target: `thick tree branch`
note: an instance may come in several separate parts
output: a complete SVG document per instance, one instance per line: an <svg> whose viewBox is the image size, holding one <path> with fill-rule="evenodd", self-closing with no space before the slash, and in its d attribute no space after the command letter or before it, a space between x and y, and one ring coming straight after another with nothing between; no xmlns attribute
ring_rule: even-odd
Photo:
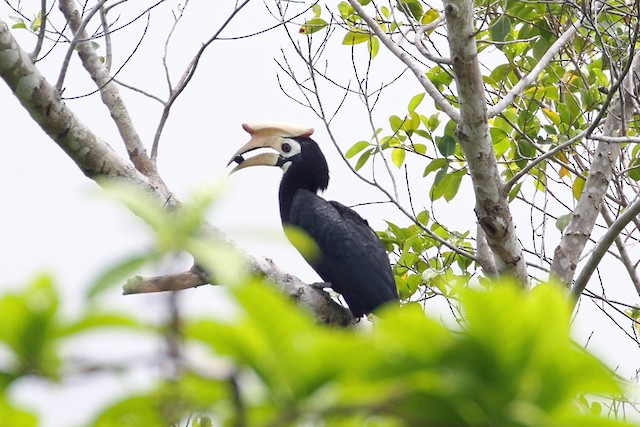
<svg viewBox="0 0 640 427"><path fill-rule="evenodd" d="M348 309L334 302L328 294L318 287L305 283L298 278L282 271L268 258L255 258L243 253L244 257L251 261L251 269L255 274L266 277L270 280L286 295L312 312L317 319L323 323L346 326L355 322L356 320ZM151 277L142 277L138 276L128 281L123 287L123 293L127 295L134 294L184 290L212 283L206 272L194 265L191 269L181 273Z"/></svg>
<svg viewBox="0 0 640 427"><path fill-rule="evenodd" d="M552 274L568 286L573 279L578 262L592 231L602 206L614 168L620 154L620 146L603 141L599 141L583 191L560 243L555 250L553 262L551 268ZM623 95L618 97L612 103L604 124L603 136L618 136L626 132L622 125L629 122L633 113L631 98L635 91L637 84L634 78L640 71L640 55L635 53L631 68L619 92ZM590 273L586 272L582 277L589 277Z"/></svg>
<svg viewBox="0 0 640 427"><path fill-rule="evenodd" d="M475 211L479 222L483 229L500 273L513 275L526 286L529 281L521 246L517 238L513 221L508 202L503 190L504 184L500 176L488 126L487 105L480 67L478 60L475 38L473 0L450 0L445 2L445 13L451 57L460 106L460 119L456 128L456 132L468 163L476 199Z"/></svg>
<svg viewBox="0 0 640 427"><path fill-rule="evenodd" d="M58 91L50 85L36 67L28 54L22 50L9 31L7 24L0 20L0 75L24 107L50 138L60 146L72 159L87 177L91 178L104 177L121 177L134 184L148 189L150 184L147 178L136 171L134 167L124 162L110 146L92 133L60 99Z"/></svg>
<svg viewBox="0 0 640 427"><path fill-rule="evenodd" d="M107 143L96 136L67 106L60 98L58 91L48 82L36 67L29 55L18 44L10 32L6 23L0 19L0 75L33 119L56 144L61 147L87 177L98 180L105 177L122 179L142 189L168 207L175 208L179 206L178 202L162 181L154 180L144 175L116 153ZM299 279L282 271L271 262L247 254L241 253L252 270L267 277L287 294L292 296L324 322L340 324L344 324L352 321L348 310L333 302L327 294L306 284ZM183 288L203 284L202 277L195 277L192 271L187 278L181 277ZM217 238L223 239L222 232L212 229ZM168 279L158 279L166 285L172 280Z"/></svg>
<svg viewBox="0 0 640 427"><path fill-rule="evenodd" d="M99 89L102 101L108 109L116 125L126 147L129 156L136 169L145 175L159 179L155 165L149 158L126 107L121 97L117 86L113 81L106 67L100 60L84 29L84 25L88 21L83 21L79 12L73 0L60 0L59 7L68 22L70 27L74 33L74 38L77 42L78 53L83 65Z"/></svg>

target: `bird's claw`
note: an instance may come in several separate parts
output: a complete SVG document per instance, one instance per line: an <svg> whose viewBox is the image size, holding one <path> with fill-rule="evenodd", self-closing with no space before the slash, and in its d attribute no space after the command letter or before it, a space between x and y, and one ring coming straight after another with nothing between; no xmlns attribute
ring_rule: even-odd
<svg viewBox="0 0 640 427"><path fill-rule="evenodd" d="M326 288L331 288L332 286L333 285L329 282L315 282L308 285L319 290L322 290Z"/></svg>

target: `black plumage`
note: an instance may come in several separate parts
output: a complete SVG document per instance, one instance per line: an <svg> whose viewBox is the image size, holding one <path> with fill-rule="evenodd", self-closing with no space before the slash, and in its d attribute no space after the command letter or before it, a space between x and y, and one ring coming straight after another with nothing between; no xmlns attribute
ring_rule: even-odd
<svg viewBox="0 0 640 427"><path fill-rule="evenodd" d="M316 250L313 254L301 248L294 239L289 238L322 279L343 296L355 318L370 313L382 305L398 299L395 283L387 255L378 237L361 216L351 209L335 201L327 201L316 194L328 187L329 173L326 160L319 147L309 136L314 129L272 124L243 124L244 129L252 135L252 140L235 153L231 160L238 163L234 171L250 166L261 165L280 166L284 172L279 191L280 213L285 232L290 227L300 230L313 241ZM246 160L242 155L257 148L274 148L279 153L261 154Z"/></svg>
<svg viewBox="0 0 640 427"><path fill-rule="evenodd" d="M335 201L327 201L315 193L327 188L329 177L326 161L317 144L309 138L293 138L301 143L301 152L294 158L283 176L279 194L282 225L293 225L304 231L313 239L320 251L318 259L306 259L323 280L331 284L332 289L341 294L355 318L371 312L381 305L398 298L394 279L387 255L377 235L360 215L351 209Z"/></svg>

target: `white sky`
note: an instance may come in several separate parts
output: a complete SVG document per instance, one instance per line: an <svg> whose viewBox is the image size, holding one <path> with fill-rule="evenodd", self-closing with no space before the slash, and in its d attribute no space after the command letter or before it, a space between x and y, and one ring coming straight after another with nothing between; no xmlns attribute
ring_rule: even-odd
<svg viewBox="0 0 640 427"><path fill-rule="evenodd" d="M272 257L278 265L312 283L318 277L281 235L277 198L280 170L256 167L226 179L228 157L249 138L239 125L246 121L288 121L308 124L318 129L314 135L328 158L332 180L325 196L348 205L381 200L383 196L353 176L336 153L318 119L283 95L276 79L277 68L274 58L281 58L280 47L292 52L280 28L255 38L214 43L203 57L194 80L175 105L162 138L159 157L159 170L171 189L182 199L203 180L224 179L229 187L209 219L250 253ZM33 122L5 85L0 83L0 193L5 201L0 223L0 263L3 273L0 292L21 287L40 271L52 272L64 296L66 312L73 316L83 305L84 293L98 272L124 257L146 249L150 238L141 222L123 208L103 198L99 190ZM147 383L148 371L140 368L125 376L98 375L59 386L29 380L14 391L19 403L38 409L44 427L61 427L77 424L113 398ZM171 22L170 7L161 7L152 13L150 31L132 62L125 67L119 78L165 98L167 89L160 63L165 35ZM202 42L210 37L226 14L220 10L235 2L195 2L190 5L168 52L174 82ZM585 311L575 335L582 344L594 329L589 346L613 367L620 365L623 377L629 377L637 367L638 348L617 331L604 328L603 317L593 310ZM95 357L113 356L113 360L125 361L128 354L154 354L160 344L114 334L99 342L79 342L67 349ZM102 138L123 153L115 127L96 95L67 103ZM101 299L99 303L159 320L164 316L165 295L121 296L117 286ZM370 134L367 118L357 101L350 101L335 122L334 131L342 143L343 150ZM159 105L127 90L121 90L141 136L149 148L161 112ZM225 312L224 288L203 287L183 292L181 299L191 314ZM403 113L410 98L421 90L408 74L393 91L388 91L376 114L383 124L390 113ZM240 19L222 34L228 37L254 32L275 23L258 0L241 12ZM470 195L438 208L440 214L457 220L461 232L471 227L475 218L469 185L461 189ZM113 37L116 54L114 66L120 66L142 30L142 22ZM407 222L388 206L374 205L357 209L377 230L384 227L383 219L395 218L401 225ZM65 95L78 95L93 88L74 57ZM51 83L56 81L63 48L39 64ZM420 179L424 164L409 171L416 183L411 189L418 201L430 186ZM340 48L344 58L331 57L330 70L345 69L344 82L348 81L350 61L346 48ZM618 298L637 303L626 278ZM391 76L397 64L391 59L375 76ZM33 42L24 30L13 32L29 51ZM3 2L0 6L0 19L15 15ZM432 103L426 98L421 108L432 110ZM335 104L342 95L328 91ZM179 270L189 265L171 265L170 269ZM378 61L386 60L382 52Z"/></svg>

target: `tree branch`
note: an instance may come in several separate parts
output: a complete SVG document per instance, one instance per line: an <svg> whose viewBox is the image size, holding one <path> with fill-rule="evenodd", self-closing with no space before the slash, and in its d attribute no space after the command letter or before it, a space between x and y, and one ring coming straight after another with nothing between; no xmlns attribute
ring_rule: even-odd
<svg viewBox="0 0 640 427"><path fill-rule="evenodd" d="M35 66L28 53L22 50L10 32L7 24L0 19L0 75L33 119L54 142L64 150L86 176L95 180L105 177L122 179L142 189L169 208L177 208L180 204L162 181L156 181L144 175L118 155L107 143L96 136L68 107L60 98L57 90L49 83ZM332 301L327 294L306 284L296 277L282 271L270 261L257 258L245 253L240 253L253 271L263 275L325 322L339 324L345 324L353 321L348 310ZM184 287L200 285L191 271L187 277L181 277ZM224 236L216 228L210 228L216 237L224 240ZM172 280L164 279L165 285Z"/></svg>
<svg viewBox="0 0 640 427"><path fill-rule="evenodd" d="M89 16L83 21L73 0L60 0L59 8L69 23L70 27L74 33L74 41L77 40L78 53L83 65L99 89L102 101L108 109L116 125L126 147L130 159L136 168L145 175L156 179L160 179L155 165L149 158L126 107L121 97L117 86L113 81L108 71L99 59L84 29ZM100 2L97 6L102 6Z"/></svg>
<svg viewBox="0 0 640 427"><path fill-rule="evenodd" d="M36 45L33 51L30 55L33 61L37 60L43 45L44 39L46 34L47 12L46 0L41 0L40 21L40 26L37 39Z"/></svg>
<svg viewBox="0 0 640 427"><path fill-rule="evenodd" d="M348 0L349 4L353 7L356 12L367 24L371 30L393 54L405 64L414 74L425 90L439 107L453 120L457 122L460 120L460 112L453 106L446 99L429 79L426 75L426 70L406 52L397 45L391 38L377 23L375 19L368 15L358 0Z"/></svg>
<svg viewBox="0 0 640 427"><path fill-rule="evenodd" d="M460 119L456 128L456 133L467 160L476 198L475 211L479 222L483 229L494 256L499 273L514 275L523 285L528 286L529 280L521 246L518 240L508 202L503 190L504 184L500 176L488 125L487 106L475 39L473 0L449 0L444 3L450 51L460 107Z"/></svg>
<svg viewBox="0 0 640 427"><path fill-rule="evenodd" d="M152 146L151 155L151 159L156 160L158 152L159 142L161 135L169 115L171 107L189 83L194 75L200 60L206 49L218 38L221 33L229 24L233 19L251 0L245 0L237 5L233 11L211 38L204 43L198 51L187 67L176 87L172 89L169 98L164 106L160 121L157 127ZM167 79L169 79L167 71Z"/></svg>
<svg viewBox="0 0 640 427"><path fill-rule="evenodd" d="M501 99L497 104L488 109L487 113L489 118L493 117L504 111L507 107L511 105L516 97L521 95L522 92L537 79L540 73L548 66L551 61L558 53L575 35L581 26L580 22L573 23L568 30L558 38L540 59L534 68L517 83L508 94Z"/></svg>
<svg viewBox="0 0 640 427"><path fill-rule="evenodd" d="M346 326L352 324L356 321L349 310L333 301L329 295L320 288L307 284L296 277L280 270L269 258L254 258L240 251L249 262L253 273L265 277L271 281L286 295L313 313L316 318L323 323ZM128 295L134 294L184 290L211 283L206 272L195 265L190 269L181 273L150 277L143 277L137 276L126 283L123 287L123 294Z"/></svg>
<svg viewBox="0 0 640 427"><path fill-rule="evenodd" d="M611 225L609 229L595 246L589 259L571 287L571 292L577 301L585 288L591 276L612 244L627 224L633 220L636 216L640 215L640 197L635 202L626 209ZM640 285L637 281L637 276L634 282L637 291L640 295Z"/></svg>
<svg viewBox="0 0 640 427"><path fill-rule="evenodd" d="M578 262L591 233L602 206L613 171L614 166L620 154L620 146L600 141L595 151L589 174L585 183L584 189L563 236L554 253L554 258L551 268L552 274L569 286L574 275ZM604 125L603 136L614 136L626 133L622 123L628 123L632 116L634 109L628 108L631 104L631 94L635 93L636 83L633 78L640 73L640 54L636 53L631 64L631 69L621 86L620 95L615 99L608 112ZM585 272L581 277L589 277L591 273Z"/></svg>

